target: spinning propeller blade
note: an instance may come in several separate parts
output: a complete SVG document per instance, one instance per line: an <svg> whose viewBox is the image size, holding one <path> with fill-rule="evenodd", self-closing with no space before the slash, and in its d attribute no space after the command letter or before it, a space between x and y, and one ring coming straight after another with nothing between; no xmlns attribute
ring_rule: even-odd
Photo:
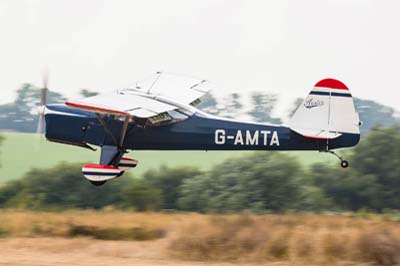
<svg viewBox="0 0 400 266"><path fill-rule="evenodd" d="M36 133L39 134L44 134L45 120L44 114L45 116L45 110L47 102L48 84L48 71L45 71L43 75L42 82L41 94L41 98L40 105L38 113L39 116L37 129Z"/></svg>

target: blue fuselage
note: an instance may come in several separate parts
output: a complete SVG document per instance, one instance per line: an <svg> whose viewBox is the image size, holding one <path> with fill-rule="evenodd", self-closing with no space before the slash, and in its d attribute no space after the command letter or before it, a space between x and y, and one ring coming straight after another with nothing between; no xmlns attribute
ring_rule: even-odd
<svg viewBox="0 0 400 266"><path fill-rule="evenodd" d="M330 149L355 146L361 137L357 134L345 134L327 143L327 140L305 138L285 126L249 123L205 116L200 113L195 113L190 117L179 122L153 126L144 126L139 123L129 123L125 140L122 146L127 150L325 150L328 144ZM46 138L51 141L74 145L83 146L89 144L98 146L113 145L120 142L121 133L124 122L112 116L104 116L103 119L111 132L107 132L95 114L67 107L63 105L51 105L47 107L49 111L46 115Z"/></svg>

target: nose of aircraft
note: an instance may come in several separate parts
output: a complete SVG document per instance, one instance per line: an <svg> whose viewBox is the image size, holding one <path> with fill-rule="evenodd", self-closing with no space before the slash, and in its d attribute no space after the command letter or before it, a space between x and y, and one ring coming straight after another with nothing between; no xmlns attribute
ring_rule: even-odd
<svg viewBox="0 0 400 266"><path fill-rule="evenodd" d="M45 125L45 119L46 107L45 105L41 105L38 109L38 123L36 133L38 134L42 134L44 133Z"/></svg>
<svg viewBox="0 0 400 266"><path fill-rule="evenodd" d="M40 106L38 110L39 117L40 116L44 116L45 115L47 110L46 106Z"/></svg>
<svg viewBox="0 0 400 266"><path fill-rule="evenodd" d="M56 104L52 105L47 105L41 110L43 113L46 121L45 134L46 138L51 141L67 143L74 144L82 144L85 132L84 129L87 123L87 116L83 113L78 110L71 108L61 104Z"/></svg>

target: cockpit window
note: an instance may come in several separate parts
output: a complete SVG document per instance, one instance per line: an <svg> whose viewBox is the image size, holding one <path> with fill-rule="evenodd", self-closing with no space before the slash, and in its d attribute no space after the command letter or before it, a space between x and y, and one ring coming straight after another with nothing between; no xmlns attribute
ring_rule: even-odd
<svg viewBox="0 0 400 266"><path fill-rule="evenodd" d="M174 110L166 112L165 112L153 117L148 118L147 123L145 124L149 125L156 126L174 123L187 119L189 116L179 110Z"/></svg>
<svg viewBox="0 0 400 266"><path fill-rule="evenodd" d="M173 118L166 112L159 114L155 116L148 118L149 122L152 124L157 124L171 121Z"/></svg>
<svg viewBox="0 0 400 266"><path fill-rule="evenodd" d="M174 120L175 121L180 121L188 118L188 115L187 115L183 113L178 110L171 110L173 111L169 111L168 113Z"/></svg>
<svg viewBox="0 0 400 266"><path fill-rule="evenodd" d="M187 111L178 109L174 110L158 114L158 115L152 117L146 118L131 117L130 122L136 124L140 125L155 126L168 124L177 122L182 121L190 117L190 115ZM125 116L115 115L116 116L112 116L112 118L119 121L124 122L126 117Z"/></svg>

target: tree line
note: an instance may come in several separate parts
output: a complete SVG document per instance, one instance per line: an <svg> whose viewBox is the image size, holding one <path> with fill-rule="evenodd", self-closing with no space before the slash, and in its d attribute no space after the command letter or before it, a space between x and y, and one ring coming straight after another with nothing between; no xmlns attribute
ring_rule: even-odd
<svg viewBox="0 0 400 266"><path fill-rule="evenodd" d="M39 210L77 208L81 209L92 208L98 209L110 206L116 208L140 211L175 210L203 212L234 212L247 210L256 213L298 211L320 212L325 211L353 211L366 210L380 212L400 209L400 126L396 126L389 128L375 128L361 142L348 157L352 167L343 170L336 164L315 164L305 169L296 157L280 152L257 152L250 155L228 160L206 171L191 167L163 167L146 172L141 178L126 177L114 180L101 187L94 187L81 176L81 164L64 163L49 169L32 169L24 178L8 182L0 188L0 208L25 208Z"/></svg>
<svg viewBox="0 0 400 266"><path fill-rule="evenodd" d="M281 124L284 114L279 117L274 115L278 101L278 95L269 93L264 91L254 91L250 93L251 107L248 111L244 105L244 95L237 93L231 93L220 99L215 98L212 94L208 94L202 98L199 108L212 114L230 118L245 117L250 120L260 122L277 124ZM38 117L37 113L40 102L40 88L28 83L22 85L16 92L16 97L14 102L0 105L0 131L4 130L22 132L35 132L37 127ZM366 100L355 98L355 103L357 111L359 112L361 121L363 121L362 134L366 134L370 130L377 124L385 127L389 127L399 122L394 109L370 100ZM65 103L66 97L59 93L53 91L49 91L48 96L48 103ZM290 117L302 102L302 98L298 98L293 103L287 115ZM87 97L96 95L98 93L83 88L80 92L81 97Z"/></svg>

